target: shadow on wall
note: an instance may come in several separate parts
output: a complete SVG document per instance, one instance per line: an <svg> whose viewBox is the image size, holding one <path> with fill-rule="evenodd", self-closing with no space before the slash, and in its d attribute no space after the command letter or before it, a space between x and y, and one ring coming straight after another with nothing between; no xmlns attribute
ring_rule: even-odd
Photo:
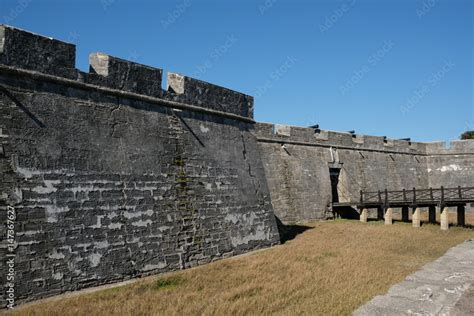
<svg viewBox="0 0 474 316"><path fill-rule="evenodd" d="M334 218L354 219L360 219L360 215L358 211L354 208L349 206L345 206L341 207L337 207L333 209Z"/></svg>
<svg viewBox="0 0 474 316"><path fill-rule="evenodd" d="M40 120L32 113L30 111L27 107L23 104L11 93L6 89L4 87L0 86L0 94L4 94L7 97L19 108L35 122L39 127L44 128L46 127L44 123Z"/></svg>
<svg viewBox="0 0 474 316"><path fill-rule="evenodd" d="M303 225L293 224L286 224L288 225L283 224L279 218L275 216L277 224L280 237L280 241L282 245L283 244L288 241L294 239L297 235L301 234L307 230L312 229L314 228L312 227Z"/></svg>

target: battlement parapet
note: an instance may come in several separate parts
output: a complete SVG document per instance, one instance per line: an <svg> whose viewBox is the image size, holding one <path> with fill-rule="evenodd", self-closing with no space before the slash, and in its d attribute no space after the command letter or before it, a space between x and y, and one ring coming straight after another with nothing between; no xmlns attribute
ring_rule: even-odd
<svg viewBox="0 0 474 316"><path fill-rule="evenodd" d="M0 24L0 64L17 69L32 71L47 75L60 77L86 84L118 90L189 105L214 111L213 113L227 113L249 119L253 119L253 97L244 94L199 80L173 73L168 73L168 91L162 90L162 84L163 70L114 57L104 53L92 53L89 57L90 69L88 74L75 68L76 56L76 49L75 45L67 43Z"/></svg>
<svg viewBox="0 0 474 316"><path fill-rule="evenodd" d="M175 73L168 72L167 77L167 84L168 96L171 100L188 104L195 104L199 106L206 106L218 111L228 112L246 117L253 118L253 97L222 87Z"/></svg>
<svg viewBox="0 0 474 316"><path fill-rule="evenodd" d="M404 140L395 140L380 136L374 136L355 134L325 130L285 125L276 125L268 123L256 123L255 133L259 140L264 141L282 143L290 143L312 146L331 147L347 149L390 152L397 153L424 154L424 145L421 143L412 142Z"/></svg>
<svg viewBox="0 0 474 316"><path fill-rule="evenodd" d="M76 77L75 62L76 54L75 45L42 36L4 25L0 25L0 63L6 65L14 67L36 71L47 74L70 78Z"/></svg>
<svg viewBox="0 0 474 316"><path fill-rule="evenodd" d="M454 141L446 142L441 141L437 142L431 142L421 143L425 148L426 154L431 155L447 155L474 154L474 140L452 140Z"/></svg>
<svg viewBox="0 0 474 316"><path fill-rule="evenodd" d="M93 53L89 55L90 68L90 72L86 78L87 82L93 84L136 93L159 98L163 96L162 83L163 70L128 61L102 53Z"/></svg>

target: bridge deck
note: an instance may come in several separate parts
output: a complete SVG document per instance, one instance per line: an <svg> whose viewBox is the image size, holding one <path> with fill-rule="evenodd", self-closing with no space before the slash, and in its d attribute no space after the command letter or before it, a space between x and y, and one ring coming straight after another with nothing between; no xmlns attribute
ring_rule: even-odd
<svg viewBox="0 0 474 316"><path fill-rule="evenodd" d="M474 187L468 187L446 188L443 187L439 188L419 189L390 191L389 190L368 192L360 191L360 201L355 201L332 203L333 208L338 207L374 208L405 207L454 206L465 205L469 203L474 203Z"/></svg>

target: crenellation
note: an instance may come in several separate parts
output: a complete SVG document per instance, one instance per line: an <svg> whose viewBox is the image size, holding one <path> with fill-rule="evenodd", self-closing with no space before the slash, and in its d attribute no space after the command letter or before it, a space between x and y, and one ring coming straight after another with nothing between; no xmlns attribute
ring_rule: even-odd
<svg viewBox="0 0 474 316"><path fill-rule="evenodd" d="M77 76L75 67L76 53L75 45L49 38L4 25L0 25L0 41L1 45L0 54L0 64L36 71L48 74L72 78L76 78Z"/></svg>
<svg viewBox="0 0 474 316"><path fill-rule="evenodd" d="M314 131L314 137L319 141L328 141L329 139L329 132L325 130L321 130L317 129L319 130Z"/></svg>
<svg viewBox="0 0 474 316"><path fill-rule="evenodd" d="M93 53L89 55L90 69L90 74L88 74L86 81L92 84L106 86L112 88L160 98L163 94L162 85L162 70L127 61L102 53Z"/></svg>
<svg viewBox="0 0 474 316"><path fill-rule="evenodd" d="M334 144L336 146L354 146L352 139L352 135L349 133L338 132L332 131L328 131L328 143Z"/></svg>
<svg viewBox="0 0 474 316"><path fill-rule="evenodd" d="M426 153L430 155L437 155L441 154L446 155L465 154L469 154L474 152L474 140L453 140L448 143L446 142L437 142L421 143L424 145Z"/></svg>
<svg viewBox="0 0 474 316"><path fill-rule="evenodd" d="M199 106L213 109L218 111L232 113L244 117L253 118L253 97L225 88L196 79L170 72L168 72L167 77L168 93L166 97L171 100L181 102L187 104L196 104Z"/></svg>
<svg viewBox="0 0 474 316"><path fill-rule="evenodd" d="M353 143L360 144L364 144L365 142L365 135L355 134L354 135L353 133L352 138Z"/></svg>
<svg viewBox="0 0 474 316"><path fill-rule="evenodd" d="M301 145L306 144L309 146L316 146L340 148L350 148L373 151L385 151L407 153L414 154L418 153L423 155L423 146L418 146L418 143L411 142L400 140L387 139L383 137L358 134L354 134L334 131L293 126L265 123L256 123L255 134L259 139L284 143L298 143Z"/></svg>
<svg viewBox="0 0 474 316"><path fill-rule="evenodd" d="M272 134L275 135L283 137L289 137L292 135L291 132L291 126L278 124L274 124L272 130Z"/></svg>
<svg viewBox="0 0 474 316"><path fill-rule="evenodd" d="M383 137L378 136L364 135L364 144L367 146L372 146L375 148L383 148L384 142L384 141Z"/></svg>
<svg viewBox="0 0 474 316"><path fill-rule="evenodd" d="M393 139L389 139L385 137L384 136L383 143L385 147L394 147L394 141Z"/></svg>
<svg viewBox="0 0 474 316"><path fill-rule="evenodd" d="M305 142L309 142L314 141L314 130L308 128L300 127L290 126L291 134L291 139L295 139L299 141Z"/></svg>
<svg viewBox="0 0 474 316"><path fill-rule="evenodd" d="M76 52L75 45L45 37L8 26L0 25L0 65L51 75L89 85L103 87L112 89L160 99L164 102L171 101L193 106L212 110L216 113L228 113L253 120L253 97L225 88L199 80L173 73L168 73L168 91L162 90L162 69L154 68L108 55L100 52L90 54L89 59L90 69L88 74L75 68Z"/></svg>

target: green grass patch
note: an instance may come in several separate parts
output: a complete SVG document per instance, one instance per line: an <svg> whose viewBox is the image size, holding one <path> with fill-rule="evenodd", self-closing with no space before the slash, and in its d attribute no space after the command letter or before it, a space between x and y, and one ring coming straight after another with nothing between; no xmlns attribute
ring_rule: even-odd
<svg viewBox="0 0 474 316"><path fill-rule="evenodd" d="M154 290L159 290L172 289L176 288L185 283L185 281L182 277L176 276L171 276L173 277L161 278L154 282L151 288Z"/></svg>

